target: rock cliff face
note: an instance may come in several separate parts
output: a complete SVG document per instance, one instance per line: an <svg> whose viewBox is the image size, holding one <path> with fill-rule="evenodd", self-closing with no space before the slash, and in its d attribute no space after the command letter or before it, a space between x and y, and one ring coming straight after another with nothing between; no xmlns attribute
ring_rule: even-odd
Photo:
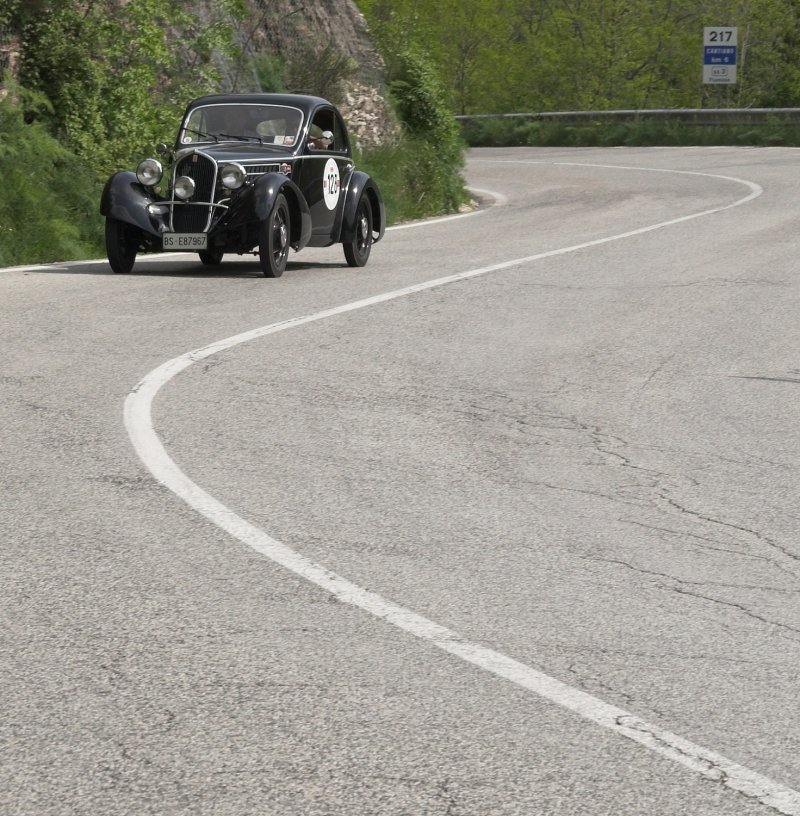
<svg viewBox="0 0 800 816"><path fill-rule="evenodd" d="M248 13L237 29L238 43L243 52L251 56L266 55L276 56L289 64L306 68L306 76L313 75L313 69L325 70L325 61L321 58L314 67L315 55L339 58L350 67L342 81L342 93L335 99L347 121L351 133L363 148L395 140L400 128L386 101L385 65L371 38L366 21L352 0L247 0ZM236 75L236 88L231 82L224 90L240 91L261 90L256 73L243 78L241 72ZM292 87L288 90L326 95L319 88L321 77L309 87ZM201 0L210 12L216 4L211 0Z"/></svg>
<svg viewBox="0 0 800 816"><path fill-rule="evenodd" d="M371 39L366 21L352 0L248 0L254 21L262 23L261 32L264 39L275 51L283 56L289 56L298 42L315 43L320 46L333 45L357 63L359 75L364 82L377 87L384 82L384 64Z"/></svg>

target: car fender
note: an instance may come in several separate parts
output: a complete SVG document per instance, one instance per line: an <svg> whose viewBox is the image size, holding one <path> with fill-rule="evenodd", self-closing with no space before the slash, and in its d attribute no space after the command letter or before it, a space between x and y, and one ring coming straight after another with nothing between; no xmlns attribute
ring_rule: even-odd
<svg viewBox="0 0 800 816"><path fill-rule="evenodd" d="M379 188L373 179L365 173L360 171L354 171L349 178L344 201L339 242L343 243L354 240L356 233L356 217L359 204L363 196L367 196L372 209L373 232L378 235L372 240L376 242L384 236L386 223L385 206Z"/></svg>
<svg viewBox="0 0 800 816"><path fill-rule="evenodd" d="M252 201L250 206L257 220L262 221L267 219L273 208L278 195L283 193L287 200L290 212L291 245L297 249L301 249L307 245L311 237L312 229L312 219L309 206L300 188L283 174L273 172L263 174L255 182L251 190Z"/></svg>
<svg viewBox="0 0 800 816"><path fill-rule="evenodd" d="M154 223L147 210L147 206L156 200L137 179L135 173L128 171L120 171L111 176L106 183L101 196L100 209L101 215L136 226L145 232L154 235L159 235L160 231Z"/></svg>

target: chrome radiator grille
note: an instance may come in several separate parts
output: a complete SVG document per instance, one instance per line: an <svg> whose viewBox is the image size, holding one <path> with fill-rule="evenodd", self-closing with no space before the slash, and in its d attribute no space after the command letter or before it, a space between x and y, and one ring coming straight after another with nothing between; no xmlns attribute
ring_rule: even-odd
<svg viewBox="0 0 800 816"><path fill-rule="evenodd" d="M254 165L246 164L244 165L248 179L251 180L259 175L269 172L278 172L280 164L264 164Z"/></svg>
<svg viewBox="0 0 800 816"><path fill-rule="evenodd" d="M177 232L201 232L206 231L210 222L212 208L208 204L213 201L216 178L216 165L214 161L198 152L185 157L176 165L174 178L185 176L192 178L195 183L195 192L191 200L198 203L184 203L173 198L172 229Z"/></svg>

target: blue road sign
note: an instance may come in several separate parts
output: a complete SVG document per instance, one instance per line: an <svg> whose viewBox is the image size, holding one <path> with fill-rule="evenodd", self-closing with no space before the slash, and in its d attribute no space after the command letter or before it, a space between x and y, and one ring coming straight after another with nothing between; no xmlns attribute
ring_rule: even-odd
<svg viewBox="0 0 800 816"><path fill-rule="evenodd" d="M713 46L705 45L703 52L703 65L736 65L737 61L737 46Z"/></svg>

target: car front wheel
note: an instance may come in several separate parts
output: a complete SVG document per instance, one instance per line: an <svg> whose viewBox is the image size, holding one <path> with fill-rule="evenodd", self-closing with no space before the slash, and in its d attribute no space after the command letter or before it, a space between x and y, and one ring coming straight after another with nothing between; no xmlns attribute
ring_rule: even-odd
<svg viewBox="0 0 800 816"><path fill-rule="evenodd" d="M286 268L290 245L290 215L288 205L284 194L279 194L270 215L261 225L259 231L259 259L262 272L265 277L274 278L280 277Z"/></svg>
<svg viewBox="0 0 800 816"><path fill-rule="evenodd" d="M353 239L344 243L344 252L348 265L352 267L361 267L365 266L369 257L373 240L372 209L365 195L359 202L356 217L356 227Z"/></svg>
<svg viewBox="0 0 800 816"><path fill-rule="evenodd" d="M119 274L130 273L133 267L140 241L139 231L131 225L108 216L105 223L105 241L108 260L113 272Z"/></svg>

